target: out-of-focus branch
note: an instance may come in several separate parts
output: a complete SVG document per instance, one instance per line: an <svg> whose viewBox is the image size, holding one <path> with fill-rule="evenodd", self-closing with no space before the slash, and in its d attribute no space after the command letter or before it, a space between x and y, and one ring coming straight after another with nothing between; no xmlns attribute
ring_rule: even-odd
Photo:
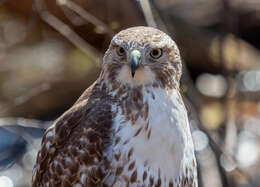
<svg viewBox="0 0 260 187"><path fill-rule="evenodd" d="M66 17L71 21L73 25L78 26L80 26L88 24L88 22L79 15L77 14L72 10L67 7L63 6L61 6L61 9Z"/></svg>
<svg viewBox="0 0 260 187"><path fill-rule="evenodd" d="M41 128L45 129L48 128L52 123L52 121L43 121L31 119L23 118L16 118L7 117L3 118L0 118L0 127L7 126L12 126L16 124L20 124L18 125L22 127Z"/></svg>
<svg viewBox="0 0 260 187"><path fill-rule="evenodd" d="M115 35L114 34L114 31L111 29L104 23L99 19L88 12L72 1L70 0L57 0L58 4L62 5L60 6L65 6L70 9L77 13L78 14L83 18L90 23L91 23L97 27L101 28L103 31L107 33L111 36Z"/></svg>
<svg viewBox="0 0 260 187"><path fill-rule="evenodd" d="M153 27L157 27L153 14L151 8L149 0L138 0L139 4L140 3L143 13L145 17L146 22L148 25L149 26Z"/></svg>
<svg viewBox="0 0 260 187"><path fill-rule="evenodd" d="M85 53L86 53L98 66L101 61L102 55L94 48L86 42L68 26L49 12L43 0L36 0L34 1L36 9L40 15L43 20L59 32L64 36L71 42Z"/></svg>
<svg viewBox="0 0 260 187"><path fill-rule="evenodd" d="M152 5L156 8L160 15L163 20L168 20L164 22L171 33L174 32L175 37L174 38L181 49L182 55L187 62L188 62L190 67L195 68L197 67L204 68L200 71L205 71L217 73L221 73L224 67L228 72L244 71L242 70L260 69L260 64L258 63L260 56L260 51L247 42L240 38L231 34L227 35L223 37L217 33L212 32L203 30L193 25L188 24L185 20L179 17L171 9L171 7L166 8L162 8L158 2L154 1ZM223 48L223 55L219 54L220 49L218 48Z"/></svg>
<svg viewBox="0 0 260 187"><path fill-rule="evenodd" d="M25 103L33 97L38 95L43 92L49 90L51 86L49 83L43 83L38 86L29 90L29 92L24 95L18 96L18 97L13 99L12 103L7 106L0 108L0 115L4 116L6 114L15 107L17 107L17 106ZM0 125L1 127L1 123L0 121Z"/></svg>

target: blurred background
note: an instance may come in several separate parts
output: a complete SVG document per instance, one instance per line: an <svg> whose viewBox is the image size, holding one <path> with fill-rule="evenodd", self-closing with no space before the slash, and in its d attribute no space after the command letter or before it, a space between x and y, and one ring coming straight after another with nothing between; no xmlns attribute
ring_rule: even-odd
<svg viewBox="0 0 260 187"><path fill-rule="evenodd" d="M40 144L43 132L51 123L55 119L72 105L81 94L97 77L100 71L100 64L102 57L113 35L119 31L128 27L140 25L156 26L170 35L176 42L180 49L184 64L181 88L188 111L199 164L199 187L255 187L260 186L260 53L260 0L149 0L48 0L0 0L0 187L25 187L30 186L32 170Z"/></svg>

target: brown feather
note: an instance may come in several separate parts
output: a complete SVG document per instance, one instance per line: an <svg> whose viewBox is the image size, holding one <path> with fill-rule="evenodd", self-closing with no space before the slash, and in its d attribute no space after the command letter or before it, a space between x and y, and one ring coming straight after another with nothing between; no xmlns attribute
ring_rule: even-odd
<svg viewBox="0 0 260 187"><path fill-rule="evenodd" d="M42 142L42 148L39 152L37 158L37 163L35 166L35 170L32 183L32 187L38 187L52 185L71 186L71 184L81 184L80 178L84 179L83 175L86 175L86 180L89 186L97 186L102 180L105 175L105 171L108 166L104 164L102 157L103 157L103 151L110 143L110 130L112 123L112 119L111 104L113 101L107 93L106 88L98 83L96 83L87 89L74 105L58 119L56 121L53 126L45 132ZM48 132L56 130L54 136L48 136ZM50 148L54 148L55 152L49 152ZM82 174L81 170L84 170L84 166L86 171ZM66 178L66 180L62 180L62 178Z"/></svg>

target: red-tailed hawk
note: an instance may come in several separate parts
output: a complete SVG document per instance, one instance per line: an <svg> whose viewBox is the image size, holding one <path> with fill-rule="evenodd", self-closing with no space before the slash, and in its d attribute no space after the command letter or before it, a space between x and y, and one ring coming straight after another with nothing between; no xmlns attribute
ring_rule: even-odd
<svg viewBox="0 0 260 187"><path fill-rule="evenodd" d="M146 27L133 27L120 32L113 38L109 47L103 58L102 71L99 77L93 85L87 89L74 105L66 112L45 132L40 150L37 157L37 161L33 173L33 186L63 186L86 187L99 186L113 186L118 187L137 186L197 187L197 175L193 144L188 121L186 110L179 92L179 83L182 69L179 51L174 41L166 34L154 28Z"/></svg>

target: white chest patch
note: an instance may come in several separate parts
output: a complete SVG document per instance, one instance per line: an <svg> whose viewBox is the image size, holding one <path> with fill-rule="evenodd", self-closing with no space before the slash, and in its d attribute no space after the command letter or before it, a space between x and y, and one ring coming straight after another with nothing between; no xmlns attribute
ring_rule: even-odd
<svg viewBox="0 0 260 187"><path fill-rule="evenodd" d="M194 159L193 146L189 128L186 109L182 103L178 99L177 91L173 91L169 92L159 88L150 88L149 93L144 90L144 100L148 102L149 112L146 120L140 117L137 120L134 125L129 121L125 121L125 117L121 112L120 108L117 109L118 113L114 121L114 128L115 132L114 144L110 151L111 151L113 167L118 170L119 167L121 171L117 171L121 178L113 186L124 186L129 180L132 187L133 186L145 185L150 187L151 183L159 183L163 186L172 183L174 184L185 172L187 165L191 165ZM150 96L153 92L154 97Z"/></svg>

